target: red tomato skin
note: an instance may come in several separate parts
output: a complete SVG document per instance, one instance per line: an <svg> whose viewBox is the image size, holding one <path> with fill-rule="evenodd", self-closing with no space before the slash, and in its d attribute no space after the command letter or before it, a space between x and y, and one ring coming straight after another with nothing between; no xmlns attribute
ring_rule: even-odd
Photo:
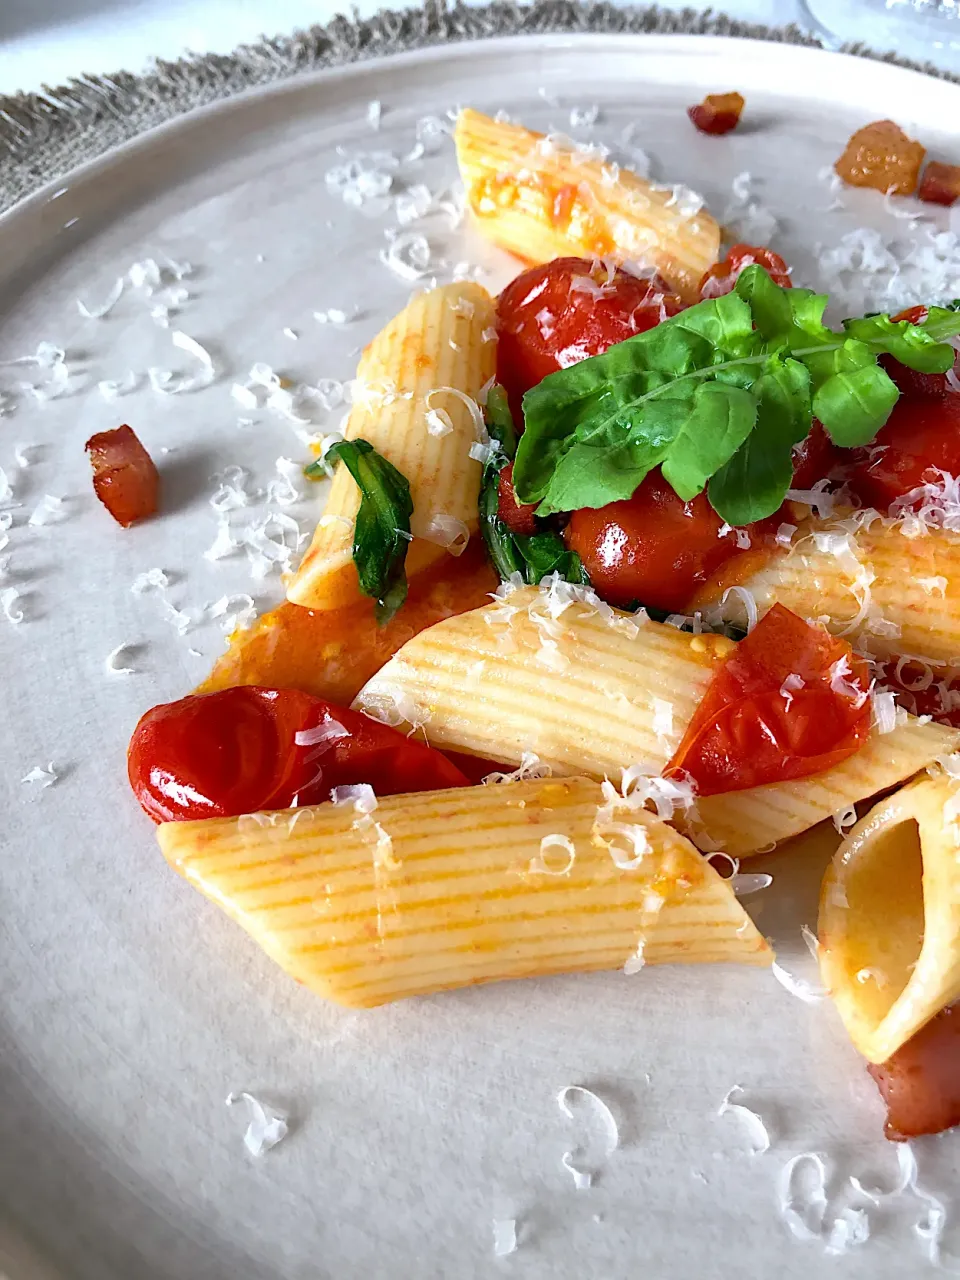
<svg viewBox="0 0 960 1280"><path fill-rule="evenodd" d="M884 1131L886 1138L895 1141L904 1141L914 1137L942 1132L960 1123L960 1002L942 1010L883 1064L867 1066L869 1073L877 1084L888 1110Z"/></svg>
<svg viewBox="0 0 960 1280"><path fill-rule="evenodd" d="M564 534L566 544L580 555L595 590L607 601L622 608L637 601L648 607L673 612L683 612L700 586L727 561L742 552L732 531L721 535L723 524L704 493L684 504L658 470L649 473L631 498L595 509L585 508L572 513ZM769 521L747 527L754 545L770 531Z"/></svg>
<svg viewBox="0 0 960 1280"><path fill-rule="evenodd" d="M737 244L729 249L725 259L709 268L701 279L699 289L701 299L713 298L732 292L741 273L748 266L756 264L765 268L775 284L785 288L792 287L788 266L782 257L766 247Z"/></svg>
<svg viewBox="0 0 960 1280"><path fill-rule="evenodd" d="M607 269L590 258L560 258L525 271L504 289L498 300L498 323L497 380L506 388L517 426L522 426L522 395L549 374L609 350L613 345L657 325L664 316L675 315L684 306L661 279L641 280L618 268L609 284ZM604 293L600 296L572 288L576 278L588 278Z"/></svg>
<svg viewBox="0 0 960 1280"><path fill-rule="evenodd" d="M865 449L852 451L851 486L863 503L885 511L890 504L925 483L936 481L938 468L956 476L960 470L960 396L949 393L940 397L902 396L872 444Z"/></svg>
<svg viewBox="0 0 960 1280"><path fill-rule="evenodd" d="M125 424L115 429L98 433L89 438L85 445L93 470L93 485L97 497L121 527L125 528L155 513L158 504L159 474L151 457L131 428Z"/></svg>
<svg viewBox="0 0 960 1280"><path fill-rule="evenodd" d="M848 460L844 455L850 451L840 449L832 443L819 421L814 419L811 431L805 439L794 447L793 454L794 464L793 489L808 490L820 480L828 477L832 471L845 464Z"/></svg>
<svg viewBox="0 0 960 1280"><path fill-rule="evenodd" d="M852 755L869 736L871 717L866 668L846 643L807 623L782 605L775 604L734 651L712 679L665 774L692 777L700 796L722 794L823 772ZM847 684L863 696L832 687L835 664L847 660ZM799 676L803 685L790 691L789 700L782 691L785 679Z"/></svg>
<svg viewBox="0 0 960 1280"><path fill-rule="evenodd" d="M361 714L298 691L242 686L207 694L194 695L150 709L136 725L128 750L128 778L143 810L156 822L222 817L265 810L326 801L333 787L366 781L381 795L468 785L465 775L441 754ZM316 745L298 746L294 736L300 731L315 729L330 721L337 721L350 735Z"/></svg>
<svg viewBox="0 0 960 1280"><path fill-rule="evenodd" d="M500 471L498 486L498 517L512 533L520 535L533 535L538 531L535 516L536 504L523 504L518 502L513 482L513 463L510 463Z"/></svg>

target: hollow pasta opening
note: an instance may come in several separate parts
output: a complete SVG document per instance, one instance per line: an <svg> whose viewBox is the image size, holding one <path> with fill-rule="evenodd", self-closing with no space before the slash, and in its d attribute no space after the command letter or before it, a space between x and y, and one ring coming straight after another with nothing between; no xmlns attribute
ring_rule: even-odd
<svg viewBox="0 0 960 1280"><path fill-rule="evenodd" d="M923 862L918 822L910 818L877 829L848 865L844 885L847 902L844 960L851 991L855 993L861 1017L878 1025L901 995L917 962L924 939Z"/></svg>

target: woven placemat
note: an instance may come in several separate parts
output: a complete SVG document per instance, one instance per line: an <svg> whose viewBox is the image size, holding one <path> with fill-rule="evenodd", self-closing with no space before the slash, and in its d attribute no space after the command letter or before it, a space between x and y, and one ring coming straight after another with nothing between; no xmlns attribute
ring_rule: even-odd
<svg viewBox="0 0 960 1280"><path fill-rule="evenodd" d="M498 1L477 7L430 0L421 8L382 11L370 19L339 16L326 25L241 47L229 55L191 55L174 62L158 61L144 74L83 75L59 87L44 87L42 92L0 98L0 212L49 181L142 132L197 107L232 96L250 88L326 68L438 44L516 34L568 32L683 33L763 39L819 47L819 41L795 25L778 28L734 20L712 11L664 10L655 5L636 8L579 0L538 0L522 5ZM843 51L894 62L949 79L959 79L938 69L854 45Z"/></svg>

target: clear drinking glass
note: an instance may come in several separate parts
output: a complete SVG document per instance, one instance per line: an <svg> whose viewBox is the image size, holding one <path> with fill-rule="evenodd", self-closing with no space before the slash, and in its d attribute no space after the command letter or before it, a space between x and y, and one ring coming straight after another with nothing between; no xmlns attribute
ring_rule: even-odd
<svg viewBox="0 0 960 1280"><path fill-rule="evenodd" d="M801 7L806 9L821 35L830 43L860 42L879 52L895 51L905 57L921 61L930 60L951 71L960 71L960 0L801 0Z"/></svg>

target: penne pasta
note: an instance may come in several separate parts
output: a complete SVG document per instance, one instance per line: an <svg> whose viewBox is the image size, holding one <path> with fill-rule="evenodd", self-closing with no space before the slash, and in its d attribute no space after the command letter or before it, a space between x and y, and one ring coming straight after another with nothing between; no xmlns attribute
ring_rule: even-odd
<svg viewBox="0 0 960 1280"><path fill-rule="evenodd" d="M820 620L835 634L843 634L879 658L909 653L936 665L954 665L960 662L960 535L938 529L917 537L906 537L895 524L850 532L833 524L809 521L802 523L789 551L777 550L757 564L758 557L751 557L749 571L745 576L735 560L731 566L737 582L753 596L760 617L777 601L804 617ZM718 604L729 580L722 574L697 595L695 609ZM739 626L747 624L743 597L735 591L724 604L724 616Z"/></svg>
<svg viewBox="0 0 960 1280"><path fill-rule="evenodd" d="M771 963L771 951L725 882L683 836L647 812L634 811L624 823L605 806L601 788L593 781L574 779L530 781L384 798L373 813L358 813L353 804L335 804L229 819L163 824L157 832L167 862L237 921L286 972L328 999L356 1008L465 985L525 976L619 968L670 962Z"/></svg>
<svg viewBox="0 0 960 1280"><path fill-rule="evenodd" d="M719 225L703 206L691 213L680 189L657 186L560 137L545 136L511 123L500 122L469 108L460 111L454 135L458 162L469 205L480 229L495 243L533 264L568 255L625 258L655 269L688 302L697 300L700 278L719 256Z"/></svg>
<svg viewBox="0 0 960 1280"><path fill-rule="evenodd" d="M414 508L410 526L414 538L405 561L409 577L444 556L458 529L472 536L477 530L481 463L470 457L470 446L483 435L478 397L495 370L494 301L480 285L462 281L418 295L366 348L358 365L352 408L344 432L346 439L365 439L408 479ZM317 610L340 609L361 599L352 548L360 491L344 465L337 465L323 513L309 547L288 587L287 598L293 603Z"/></svg>
<svg viewBox="0 0 960 1280"><path fill-rule="evenodd" d="M863 747L842 763L816 776L699 799L695 821L680 821L681 828L703 849L718 848L740 858L756 853L849 809L853 804L887 790L932 764L937 757L960 748L960 731L907 716L906 721L884 735L874 731Z"/></svg>
<svg viewBox="0 0 960 1280"><path fill-rule="evenodd" d="M622 770L635 765L656 776L670 760L716 668L732 650L733 642L717 635L693 635L611 609L583 591L557 583L551 588L520 588L492 604L438 624L410 640L360 691L355 706L389 722L421 725L431 743L517 766L531 752L556 772L619 779ZM818 777L705 798L684 822L689 837L705 849L723 848L736 856L746 856L796 834L852 804L898 784L960 744L960 732L911 719L884 735L875 734L859 753Z"/></svg>
<svg viewBox="0 0 960 1280"><path fill-rule="evenodd" d="M872 1064L885 1062L934 1016L960 998L960 830L956 824L960 807L960 782L944 774L921 779L882 801L855 828L840 847L823 881L819 922L822 973L854 1045Z"/></svg>

